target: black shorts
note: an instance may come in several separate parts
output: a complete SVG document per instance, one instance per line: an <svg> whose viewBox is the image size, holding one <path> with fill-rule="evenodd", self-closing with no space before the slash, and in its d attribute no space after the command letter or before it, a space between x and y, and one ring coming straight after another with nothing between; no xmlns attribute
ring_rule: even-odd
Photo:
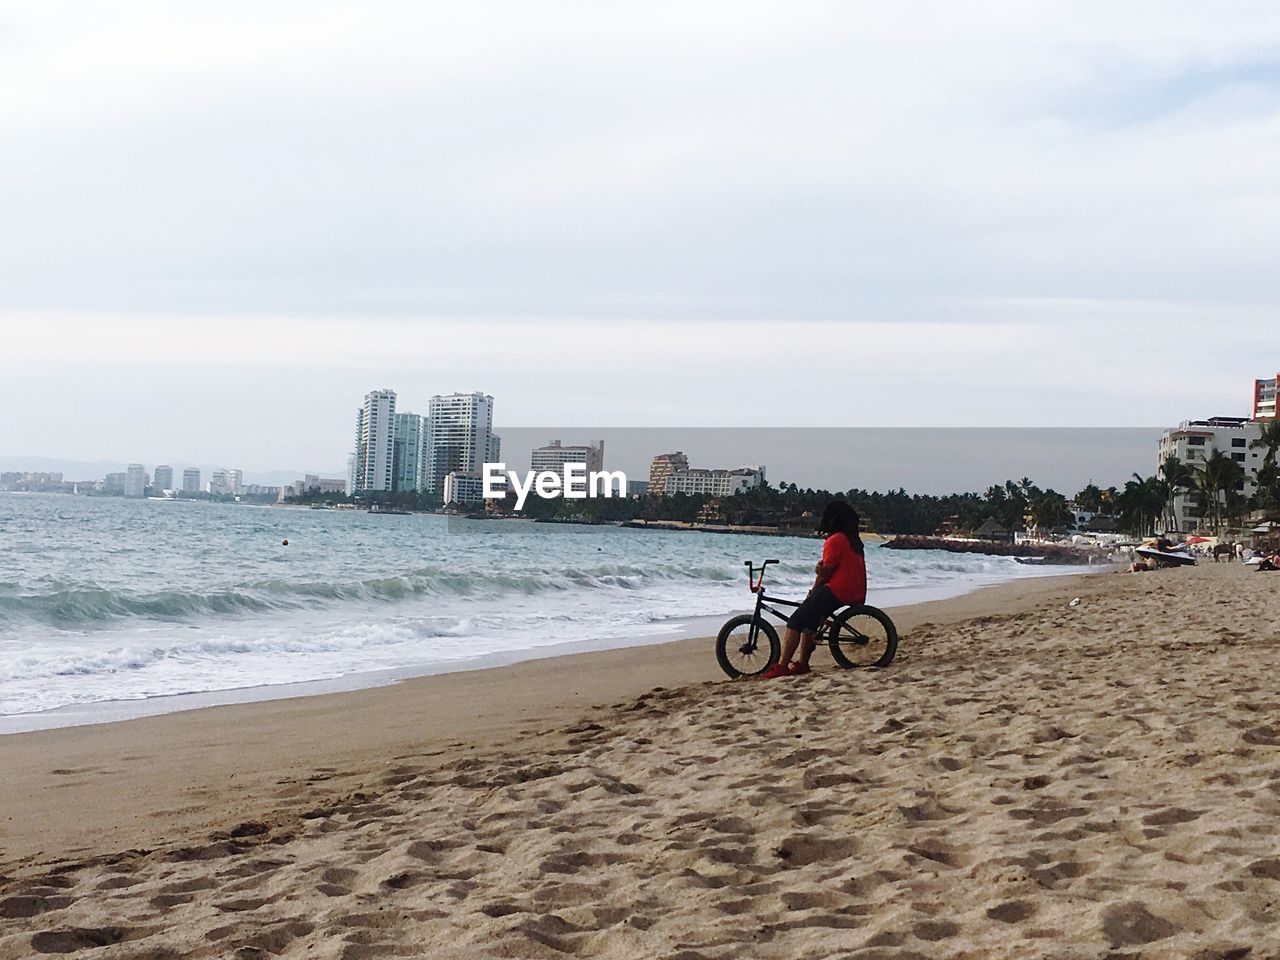
<svg viewBox="0 0 1280 960"><path fill-rule="evenodd" d="M826 584L813 590L788 619L788 626L802 632L815 630L834 612L845 604L838 600Z"/></svg>

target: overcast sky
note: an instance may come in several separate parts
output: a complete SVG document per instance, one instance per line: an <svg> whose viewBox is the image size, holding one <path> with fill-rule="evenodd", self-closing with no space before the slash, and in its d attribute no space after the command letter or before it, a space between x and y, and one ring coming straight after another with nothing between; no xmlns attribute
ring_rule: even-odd
<svg viewBox="0 0 1280 960"><path fill-rule="evenodd" d="M1252 379L1280 369L1280 7L1273 2L1159 3L555 3L36 3L0 6L0 454L239 465L249 470L343 467L362 393L386 385L420 413L431 393L480 389L495 395L498 427L558 423L621 426L1158 426L1209 414L1247 415Z"/></svg>

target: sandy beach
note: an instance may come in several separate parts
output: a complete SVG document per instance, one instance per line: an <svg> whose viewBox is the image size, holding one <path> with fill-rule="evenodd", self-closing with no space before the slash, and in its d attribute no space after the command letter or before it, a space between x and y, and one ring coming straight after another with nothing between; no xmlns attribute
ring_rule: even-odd
<svg viewBox="0 0 1280 960"><path fill-rule="evenodd" d="M101 958L256 957L677 957L686 960L740 957L1278 957L1280 885L1280 580L1230 563L1141 575L1099 574L1026 581L893 611L903 637L898 662L882 673L835 671L825 653L814 676L769 682L723 681L708 640L565 657L326 696L226 706L97 726L0 737L0 959L72 953Z"/></svg>

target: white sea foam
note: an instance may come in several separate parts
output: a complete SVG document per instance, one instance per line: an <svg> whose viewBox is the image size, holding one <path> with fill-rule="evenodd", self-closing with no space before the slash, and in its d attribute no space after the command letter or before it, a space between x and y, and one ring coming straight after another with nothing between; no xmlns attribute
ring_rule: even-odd
<svg viewBox="0 0 1280 960"><path fill-rule="evenodd" d="M650 642L677 634L690 618L725 615L751 607L742 560L776 556L783 563L770 569L770 592L797 598L806 592L820 545L813 540L501 523L448 524L440 517L369 517L364 514L44 497L0 497L0 533L21 528L31 549L0 552L0 717L72 705L328 679L384 670L426 673L491 655L531 655L554 644ZM942 553L884 551L872 546L867 549L872 602L889 603L964 592L982 584L1054 571L1003 558Z"/></svg>

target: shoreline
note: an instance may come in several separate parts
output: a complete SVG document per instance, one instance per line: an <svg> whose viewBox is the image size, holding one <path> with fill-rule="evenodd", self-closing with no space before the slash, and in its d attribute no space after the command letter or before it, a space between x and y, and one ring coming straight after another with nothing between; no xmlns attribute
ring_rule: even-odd
<svg viewBox="0 0 1280 960"><path fill-rule="evenodd" d="M713 637L726 619L750 607L745 592L742 605L716 614L674 618L652 624L651 632L583 640L567 640L547 645L484 653L466 659L353 671L332 676L276 683L181 692L145 697L70 704L36 712L0 715L0 739L17 734L49 729L102 724L218 706L356 691L391 685L415 679L506 667L524 662L608 650L652 647L679 641ZM1039 569L1020 577L984 583L954 581L936 585L921 584L885 587L872 591L871 602L888 610L928 602L954 599L1005 583L1092 572L1070 566Z"/></svg>
<svg viewBox="0 0 1280 960"><path fill-rule="evenodd" d="M276 783L322 769L323 794L348 786L356 773L423 749L469 751L491 747L582 716L595 706L662 687L727 682L717 666L710 637L525 660L509 665L409 678L384 686L211 706L103 723L33 730L0 736L0 766L9 774L0 784L0 806L8 815L0 824L0 874L25 861L55 862L102 849L148 848L193 831L227 829L275 808ZM1112 574L1077 571L1001 582L950 598L889 608L908 649L911 630L925 623L947 623L1023 609L1065 590L1082 591ZM207 806L209 796L221 796L230 803ZM828 653L818 652L824 670L830 667Z"/></svg>

